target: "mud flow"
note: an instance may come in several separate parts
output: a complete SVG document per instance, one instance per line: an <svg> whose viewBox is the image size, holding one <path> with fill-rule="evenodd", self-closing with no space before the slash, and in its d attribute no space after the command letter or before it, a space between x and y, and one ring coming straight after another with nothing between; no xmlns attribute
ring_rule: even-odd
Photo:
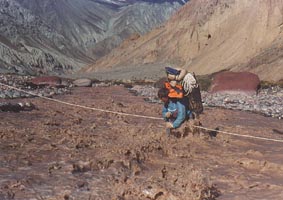
<svg viewBox="0 0 283 200"><path fill-rule="evenodd" d="M204 108L204 113L197 119L189 121L180 128L167 137L163 120L120 115L116 113L108 113L101 110L94 110L62 104L38 98L14 100L10 102L27 101L35 105L37 109L19 112L0 112L1 119L0 124L0 200L7 200L13 199L22 200L111 200L141 200L145 199L164 200L208 200L217 199L222 200L241 199L283 199L283 149L282 120L268 118L252 113L212 108ZM72 94L53 97L59 100L90 107L119 112L146 116L161 117L162 104L145 102L143 98L129 93L127 89L121 86L103 87L75 88ZM192 125L198 125L221 131L266 138L272 138L279 141L271 141L230 135L196 128Z"/></svg>

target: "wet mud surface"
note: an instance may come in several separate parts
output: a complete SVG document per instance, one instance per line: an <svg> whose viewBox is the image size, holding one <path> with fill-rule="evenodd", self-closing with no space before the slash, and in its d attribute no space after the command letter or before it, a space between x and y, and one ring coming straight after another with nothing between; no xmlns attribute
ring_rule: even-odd
<svg viewBox="0 0 283 200"><path fill-rule="evenodd" d="M275 142L229 135L212 131L198 130L190 125L200 123L205 127L240 134L283 140L283 125L282 120L266 117L248 112L227 110L216 108L205 108L204 112L199 119L187 122L183 127L188 127L185 133L178 129L170 137L166 136L163 120L132 117L80 108L62 104L38 98L31 99L15 99L10 102L27 101L35 105L37 109L15 113L11 112L0 112L0 200L13 199L57 200L65 199L84 200L113 199L117 200L144 199L171 200L198 199L240 200L245 199L283 199L283 142ZM102 109L147 116L160 117L162 104L146 103L142 97L135 96L122 86L75 88L71 94L53 97L60 100L81 105Z"/></svg>

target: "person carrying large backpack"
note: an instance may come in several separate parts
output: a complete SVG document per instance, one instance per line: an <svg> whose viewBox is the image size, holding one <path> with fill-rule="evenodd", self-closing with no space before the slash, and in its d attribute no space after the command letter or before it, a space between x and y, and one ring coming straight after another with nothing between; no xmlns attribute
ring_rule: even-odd
<svg viewBox="0 0 283 200"><path fill-rule="evenodd" d="M165 67L166 72L168 81L164 83L166 88L170 89L169 96L174 96L183 100L181 100L187 108L189 110L195 114L195 115L199 115L203 112L203 108L200 90L200 88L195 75L194 73L187 72L187 70L183 69L169 67ZM179 91L182 90L182 94L176 96L176 91Z"/></svg>
<svg viewBox="0 0 283 200"><path fill-rule="evenodd" d="M193 118L195 117L192 111L193 105L190 101L190 95L195 88L199 88L196 82L195 77L190 74L188 75L187 71L183 69L176 69L169 67L165 68L167 75L168 81L164 82L164 86L158 92L158 97L163 101L164 105L162 111L162 115L166 123L166 131L169 135L172 129L179 128L186 119ZM195 110L197 114L201 113L203 110L201 101L200 103L202 107L198 106L199 108ZM199 96L200 98L200 93Z"/></svg>

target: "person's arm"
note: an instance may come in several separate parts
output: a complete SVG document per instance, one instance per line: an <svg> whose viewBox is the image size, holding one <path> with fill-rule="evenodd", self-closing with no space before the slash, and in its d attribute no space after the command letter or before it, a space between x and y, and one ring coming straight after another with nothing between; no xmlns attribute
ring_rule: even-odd
<svg viewBox="0 0 283 200"><path fill-rule="evenodd" d="M185 107L182 103L178 102L176 103L177 105L178 112L176 120L173 123L173 128L177 128L180 127L180 126L183 122L185 119L186 115L186 111Z"/></svg>
<svg viewBox="0 0 283 200"><path fill-rule="evenodd" d="M168 111L168 110L164 105L162 111L162 116L165 121L168 121L168 118L166 118L166 114Z"/></svg>

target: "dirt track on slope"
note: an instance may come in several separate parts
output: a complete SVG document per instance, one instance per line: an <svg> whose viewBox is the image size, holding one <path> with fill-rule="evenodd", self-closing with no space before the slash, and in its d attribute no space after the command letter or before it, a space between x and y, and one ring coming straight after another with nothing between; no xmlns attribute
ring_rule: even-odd
<svg viewBox="0 0 283 200"><path fill-rule="evenodd" d="M159 200L170 199L174 200L195 199L218 199L222 200L241 199L283 199L283 143L233 136L214 132L191 130L186 134L175 133L168 138L165 133L163 121L159 120L125 116L64 105L38 98L20 100L32 102L38 109L34 111L14 113L2 112L0 124L0 199L36 199L40 200L71 199L79 200L100 199L106 200L111 199L155 199ZM72 94L54 97L61 100L82 105L121 112L149 116L161 117L161 104L146 103L141 97L134 96L121 86L110 87L75 88ZM187 124L200 123L205 127L236 133L283 140L282 129L282 120L268 118L252 113L212 108L205 108L205 112L198 119ZM17 103L19 100L11 100Z"/></svg>

